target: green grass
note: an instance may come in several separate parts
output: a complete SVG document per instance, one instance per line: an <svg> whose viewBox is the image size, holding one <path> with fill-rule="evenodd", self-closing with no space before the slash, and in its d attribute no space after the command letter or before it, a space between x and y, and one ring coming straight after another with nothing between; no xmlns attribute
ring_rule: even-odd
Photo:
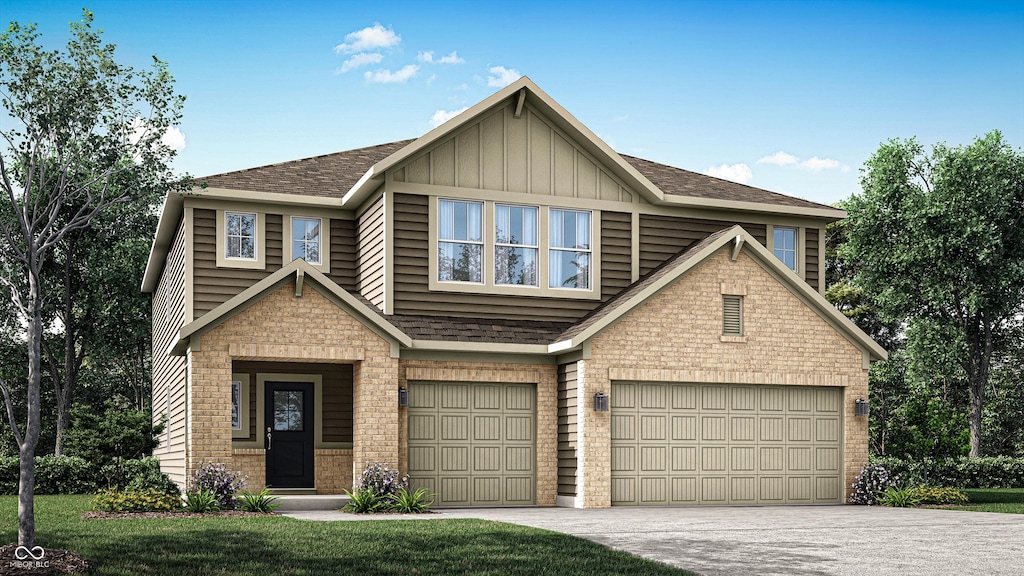
<svg viewBox="0 0 1024 576"><path fill-rule="evenodd" d="M81 513L89 509L90 496L37 496L36 501L37 544L50 548L68 549L81 554L95 565L94 574L171 575L200 574L236 575L245 574L422 574L580 574L679 575L680 571L565 534L497 522L470 519L313 522L274 516L256 517L176 519L81 519ZM16 496L0 496L0 526L4 527L2 544L16 541Z"/></svg>
<svg viewBox="0 0 1024 576"><path fill-rule="evenodd" d="M973 511L1024 514L1024 489L964 489L969 499L969 504L957 507L953 509Z"/></svg>

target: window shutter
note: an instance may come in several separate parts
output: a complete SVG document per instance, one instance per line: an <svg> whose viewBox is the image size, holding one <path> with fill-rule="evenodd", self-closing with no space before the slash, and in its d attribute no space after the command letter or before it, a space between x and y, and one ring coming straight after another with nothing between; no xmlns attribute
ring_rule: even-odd
<svg viewBox="0 0 1024 576"><path fill-rule="evenodd" d="M723 295L723 335L728 336L742 336L742 296L730 295Z"/></svg>

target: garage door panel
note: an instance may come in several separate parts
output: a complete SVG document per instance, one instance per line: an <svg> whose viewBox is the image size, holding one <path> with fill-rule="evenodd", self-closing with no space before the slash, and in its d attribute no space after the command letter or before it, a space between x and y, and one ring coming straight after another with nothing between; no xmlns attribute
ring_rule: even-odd
<svg viewBox="0 0 1024 576"><path fill-rule="evenodd" d="M535 501L536 447L535 386L528 384L411 383L408 419L408 466L411 486L425 488L436 496L437 506L454 506L530 504Z"/></svg>
<svg viewBox="0 0 1024 576"><path fill-rule="evenodd" d="M641 460L641 472L668 472L668 464L666 455L667 447L663 446L643 446L640 448Z"/></svg>
<svg viewBox="0 0 1024 576"><path fill-rule="evenodd" d="M613 504L729 504L838 502L842 493L842 389L831 388L618 382L612 383L611 450Z"/></svg>
<svg viewBox="0 0 1024 576"><path fill-rule="evenodd" d="M667 426L666 424L667 416L661 415L653 416L641 416L641 440L648 441L663 441L667 440L666 431L667 433Z"/></svg>

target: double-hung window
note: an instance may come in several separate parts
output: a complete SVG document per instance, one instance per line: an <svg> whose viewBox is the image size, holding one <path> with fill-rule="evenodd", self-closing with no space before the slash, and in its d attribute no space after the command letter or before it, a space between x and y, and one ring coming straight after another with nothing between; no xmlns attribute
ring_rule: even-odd
<svg viewBox="0 0 1024 576"><path fill-rule="evenodd" d="M494 284L499 285L538 286L538 238L537 231L538 209L534 207L495 204Z"/></svg>
<svg viewBox="0 0 1024 576"><path fill-rule="evenodd" d="M225 255L226 259L247 260L256 260L257 232L257 217L256 213L229 212L225 213L226 226L226 238Z"/></svg>
<svg viewBox="0 0 1024 576"><path fill-rule="evenodd" d="M482 226L483 204L479 202L469 202L443 199L439 201L438 267L438 281L447 281L483 283L483 245Z"/></svg>
<svg viewBox="0 0 1024 576"><path fill-rule="evenodd" d="M321 264L321 236L322 218L292 217L291 221L292 239L292 259L301 258L311 264Z"/></svg>
<svg viewBox="0 0 1024 576"><path fill-rule="evenodd" d="M773 250L775 255L790 269L796 271L797 267L797 251L796 246L797 238L797 230L794 228L782 227L774 227L773 238Z"/></svg>
<svg viewBox="0 0 1024 576"><path fill-rule="evenodd" d="M568 288L589 290L591 286L591 212L551 208L549 214L549 253L548 280L550 288Z"/></svg>

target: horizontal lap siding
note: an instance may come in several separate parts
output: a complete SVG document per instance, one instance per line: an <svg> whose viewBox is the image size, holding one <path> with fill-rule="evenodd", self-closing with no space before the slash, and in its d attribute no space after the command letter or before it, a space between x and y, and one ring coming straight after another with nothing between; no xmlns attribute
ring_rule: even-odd
<svg viewBox="0 0 1024 576"><path fill-rule="evenodd" d="M627 213L604 211L601 215L601 281L602 301L609 299L631 283L631 261L632 251L631 214Z"/></svg>
<svg viewBox="0 0 1024 576"><path fill-rule="evenodd" d="M257 373L304 374L322 374L323 382L322 405L316 408L322 412L323 442L352 442L353 420L353 366L349 364L325 364L307 365L295 363L274 362L234 361L232 365L232 372L249 374L250 384L250 434L249 441L254 441L256 437L257 394Z"/></svg>
<svg viewBox="0 0 1024 576"><path fill-rule="evenodd" d="M645 275L669 258L685 248L715 232L733 226L735 222L640 214L640 277ZM738 223L763 245L766 239L766 226L762 224Z"/></svg>
<svg viewBox="0 0 1024 576"><path fill-rule="evenodd" d="M193 253L194 305L194 318L198 318L281 268L283 256L282 235L283 216L279 214L266 214L266 236L260 247L266 250L266 265L264 270L256 270L229 268L218 268L216 264L216 250L217 234L215 209L193 209L194 248ZM330 218L330 239L331 271L327 276L346 289L355 290L355 222Z"/></svg>
<svg viewBox="0 0 1024 576"><path fill-rule="evenodd" d="M466 317L572 321L581 317L598 305L601 301L497 295L429 291L429 238L428 207L429 197L420 195L396 194L394 201L394 261L395 314L441 315ZM611 269L608 273L602 272L602 284L607 282L611 288L603 290L603 296L608 297L629 283L629 243L621 240L629 237L629 214L610 214L607 219L602 218L602 231L607 230L612 234L608 247L602 255L602 266L607 262Z"/></svg>
<svg viewBox="0 0 1024 576"><path fill-rule="evenodd" d="M374 205L365 211L359 218L357 238L357 284L359 292L372 303L380 309L384 309L385 241L385 220L384 197L380 197Z"/></svg>
<svg viewBox="0 0 1024 576"><path fill-rule="evenodd" d="M167 418L165 431L159 436L160 445L153 452L160 459L161 469L176 482L183 484L185 480L186 441L185 394L187 375L186 357L180 356L171 356L166 352L180 329L185 323L184 278L185 256L184 227L180 226L168 254L165 265L153 296L152 309L153 324L152 343L152 387L153 421L157 424L165 414Z"/></svg>
<svg viewBox="0 0 1024 576"><path fill-rule="evenodd" d="M819 233L818 229L812 228L806 228L805 231L805 278L807 282L813 289L818 290L819 274Z"/></svg>
<svg viewBox="0 0 1024 576"><path fill-rule="evenodd" d="M578 461L577 456L577 363L574 362L560 365L558 371L558 496L576 496L577 472Z"/></svg>

